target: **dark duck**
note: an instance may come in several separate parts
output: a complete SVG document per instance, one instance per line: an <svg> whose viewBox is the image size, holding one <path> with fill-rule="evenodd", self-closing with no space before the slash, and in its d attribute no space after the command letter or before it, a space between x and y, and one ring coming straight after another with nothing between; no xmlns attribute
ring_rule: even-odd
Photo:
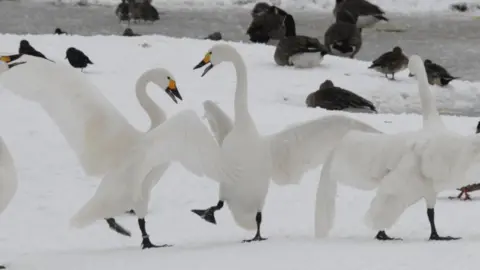
<svg viewBox="0 0 480 270"><path fill-rule="evenodd" d="M373 62L369 69L373 69L379 72L384 74L386 78L388 78L387 74L392 74L391 80L395 80L394 74L399 72L405 70L408 66L409 61L406 55L404 55L402 50L399 46L395 46L392 51L384 53L380 57L373 61Z"/></svg>

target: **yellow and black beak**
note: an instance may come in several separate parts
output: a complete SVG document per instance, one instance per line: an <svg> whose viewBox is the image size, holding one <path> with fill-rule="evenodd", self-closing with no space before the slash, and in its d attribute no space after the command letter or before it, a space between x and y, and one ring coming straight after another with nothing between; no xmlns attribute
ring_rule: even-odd
<svg viewBox="0 0 480 270"><path fill-rule="evenodd" d="M11 68L18 65L26 63L24 60L23 62L11 63L11 62L16 60L20 58L23 55L21 54L14 54L16 55L0 56L0 61L2 61L8 64L8 67Z"/></svg>
<svg viewBox="0 0 480 270"><path fill-rule="evenodd" d="M183 100L181 95L177 88L175 80L170 79L167 88L165 89L166 93L170 96L175 103L178 103L176 98Z"/></svg>
<svg viewBox="0 0 480 270"><path fill-rule="evenodd" d="M197 64L194 68L194 70L202 67L208 64L210 64L204 71L201 76L203 77L204 75L210 71L213 67L213 65L210 60L211 54L212 53L208 52L200 63Z"/></svg>

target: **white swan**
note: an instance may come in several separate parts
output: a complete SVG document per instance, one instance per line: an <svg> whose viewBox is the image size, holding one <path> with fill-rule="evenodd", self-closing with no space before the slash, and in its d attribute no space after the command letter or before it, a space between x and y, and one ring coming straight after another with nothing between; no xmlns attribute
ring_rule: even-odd
<svg viewBox="0 0 480 270"><path fill-rule="evenodd" d="M39 58L28 56L13 55L1 57L8 62L19 61L24 64L12 69L3 75L0 81L3 85L22 97L40 104L53 120L75 152L87 174L92 175L105 175L113 165L117 164L124 158L126 153L145 133L135 129L119 111L101 94L99 89L89 82L84 75L67 66L50 62ZM166 121L166 113L146 94L147 84L151 82L164 89L174 102L182 98L177 88L173 75L165 69L156 68L147 71L140 76L136 83L136 95L140 104L145 110L151 121L150 130ZM147 211L149 199L149 192L156 184L168 166L167 163L154 168L144 182L149 188L144 200L136 205L130 204L121 204L126 207L123 211L133 208L136 212L143 239L142 244L143 248L156 247L150 241L145 229L145 216ZM130 232L126 230L116 222L113 216L104 216L111 229L121 234L130 236ZM115 184L103 181L98 189L112 188ZM82 216L77 216L75 224L79 226L85 224L87 220L82 220ZM111 196L120 196L121 193L115 193Z"/></svg>
<svg viewBox="0 0 480 270"><path fill-rule="evenodd" d="M13 159L2 137L0 137L0 214L5 210L14 196L17 190L18 184L17 179L17 175L16 170ZM0 75L9 68L7 64L0 58ZM5 269L5 267L0 264L0 269Z"/></svg>
<svg viewBox="0 0 480 270"><path fill-rule="evenodd" d="M218 204L205 210L191 210L207 221L216 224L214 212L222 208L226 201L237 224L241 227L248 230L256 230L255 236L250 241L264 240L260 232L264 202L269 188L270 178L280 185L298 183L304 173L322 163L326 155L338 139L349 130L354 129L374 132L376 130L361 122L347 117L337 115L321 118L288 128L276 134L264 136L258 133L256 126L248 110L247 91L247 73L245 64L240 54L232 46L225 44L219 44L212 47L206 54L204 58L194 69L210 64L204 71L202 76L214 67L223 62L232 62L236 70L237 81L234 106L235 116L234 121L212 102L208 101L204 103L207 117L218 143L215 149L220 149L225 160L237 169L237 178L220 184ZM148 149L152 153L147 155L145 161L164 150L165 144L158 144L156 148ZM161 142L165 140L159 131L158 135L151 134L153 140Z"/></svg>
<svg viewBox="0 0 480 270"><path fill-rule="evenodd" d="M376 238L380 240L394 240L385 233L385 229L390 228L405 210L409 206L424 197L427 204L427 213L431 228L430 240L449 240L460 239L455 237L442 237L437 234L434 218L434 210L437 192L445 188L457 185L465 181L465 170L476 164L466 161L478 154L475 145L479 143L480 139L469 139L447 130L440 117L430 90L423 62L419 56L414 55L409 58L409 70L418 77L418 84L423 112L423 129L415 132L409 132L391 135L360 132L353 131L346 135L330 154L323 168L316 196L315 225L315 237L325 237L333 226L336 190L338 182L363 190L370 190L378 188L376 195L366 216L366 222L373 230L379 230Z"/></svg>

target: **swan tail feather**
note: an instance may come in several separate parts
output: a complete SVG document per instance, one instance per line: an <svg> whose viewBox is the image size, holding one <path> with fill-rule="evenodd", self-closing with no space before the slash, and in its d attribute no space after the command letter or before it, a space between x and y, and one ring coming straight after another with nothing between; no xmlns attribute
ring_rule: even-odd
<svg viewBox="0 0 480 270"><path fill-rule="evenodd" d="M330 167L332 162L333 156L332 152L327 159L322 169L320 180L317 189L316 197L315 218L315 238L322 238L326 237L333 226L334 219L335 215L335 199L337 191L337 181L330 176Z"/></svg>

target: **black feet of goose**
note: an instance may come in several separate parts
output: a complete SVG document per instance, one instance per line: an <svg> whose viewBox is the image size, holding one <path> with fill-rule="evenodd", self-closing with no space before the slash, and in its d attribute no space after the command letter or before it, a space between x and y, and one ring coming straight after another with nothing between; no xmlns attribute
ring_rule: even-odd
<svg viewBox="0 0 480 270"><path fill-rule="evenodd" d="M131 236L131 232L122 227L121 225L116 222L114 218L107 218L106 221L109 226L109 228L118 233L122 235L130 237Z"/></svg>
<svg viewBox="0 0 480 270"><path fill-rule="evenodd" d="M385 231L384 232L383 230L378 232L375 238L378 240L383 241L389 241L396 240L394 241L403 240L400 238L393 238L387 235Z"/></svg>
<svg viewBox="0 0 480 270"><path fill-rule="evenodd" d="M213 206L207 209L203 210L196 209L192 210L191 211L199 216L208 222L216 225L215 212L223 208L224 202L220 200L217 204L216 206Z"/></svg>

